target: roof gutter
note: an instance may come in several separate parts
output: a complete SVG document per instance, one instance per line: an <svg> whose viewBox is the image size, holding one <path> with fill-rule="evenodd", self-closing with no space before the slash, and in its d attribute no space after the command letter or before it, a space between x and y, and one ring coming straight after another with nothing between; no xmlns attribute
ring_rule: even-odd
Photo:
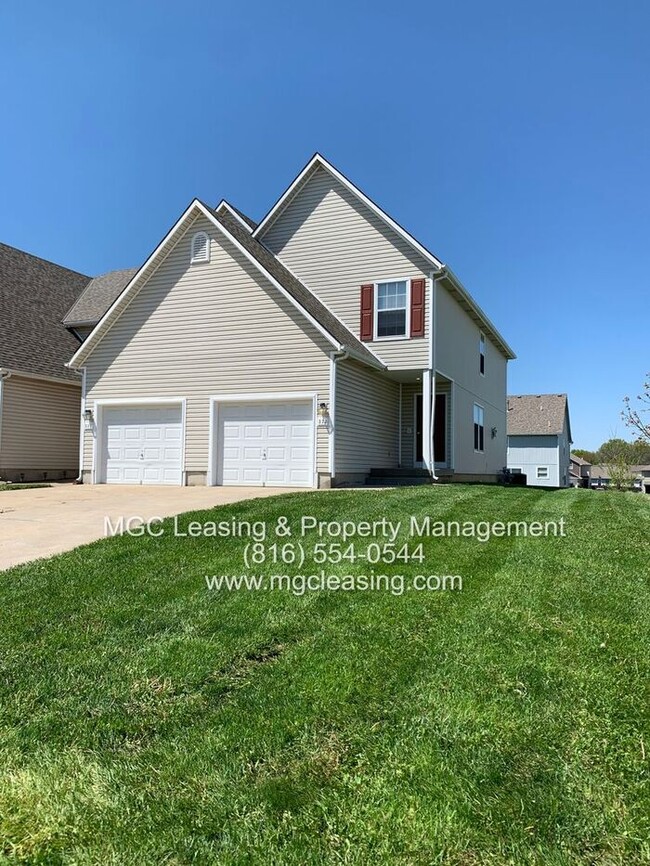
<svg viewBox="0 0 650 866"><path fill-rule="evenodd" d="M466 304L476 313L486 331L490 333L492 339L503 353L508 360L513 360L517 357L512 349L501 336L498 330L478 304L474 301L465 288L460 280L448 266L444 265L437 272L433 272L437 279L447 279Z"/></svg>
<svg viewBox="0 0 650 866"><path fill-rule="evenodd" d="M389 368L378 359L372 360L362 355L349 347L341 344L337 352L344 353L345 357L341 357L340 360L344 360L349 357L375 369L382 371L385 371Z"/></svg>

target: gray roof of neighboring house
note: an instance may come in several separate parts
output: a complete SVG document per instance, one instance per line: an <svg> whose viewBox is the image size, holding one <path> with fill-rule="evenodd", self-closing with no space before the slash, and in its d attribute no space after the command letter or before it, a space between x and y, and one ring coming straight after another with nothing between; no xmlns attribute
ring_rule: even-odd
<svg viewBox="0 0 650 866"><path fill-rule="evenodd" d="M137 268L114 270L92 279L90 281L63 318L64 324L69 327L87 325L95 325L109 308L137 272Z"/></svg>
<svg viewBox="0 0 650 866"><path fill-rule="evenodd" d="M271 251L242 227L225 207L216 211L210 209L218 220L239 244L245 248L262 266L299 304L308 313L337 341L355 353L358 357L375 366L383 366L381 361L335 316L331 313L313 293L285 267Z"/></svg>
<svg viewBox="0 0 650 866"><path fill-rule="evenodd" d="M590 466L591 464L586 460L574 454L570 454L570 460L576 463L581 466Z"/></svg>
<svg viewBox="0 0 650 866"><path fill-rule="evenodd" d="M603 464L599 465L593 465L591 468L591 479L596 481L599 477L604 478L610 478L611 472L607 465ZM630 478L644 477L645 473L650 473L650 465L631 465L629 469Z"/></svg>
<svg viewBox="0 0 650 866"><path fill-rule="evenodd" d="M598 478L606 479L610 478L610 472L605 465L592 465L591 470L591 480L596 482Z"/></svg>
<svg viewBox="0 0 650 866"><path fill-rule="evenodd" d="M78 381L80 376L64 366L78 346L78 341L62 326L62 317L91 278L0 242L0 366L16 371Z"/></svg>
<svg viewBox="0 0 650 866"><path fill-rule="evenodd" d="M546 394L544 395L515 395L507 397L507 435L556 435L563 432L565 420L567 413L567 394Z"/></svg>

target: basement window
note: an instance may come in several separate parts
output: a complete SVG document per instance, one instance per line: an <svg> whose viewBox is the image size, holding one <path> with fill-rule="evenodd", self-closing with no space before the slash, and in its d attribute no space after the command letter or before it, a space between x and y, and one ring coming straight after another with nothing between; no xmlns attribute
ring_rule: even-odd
<svg viewBox="0 0 650 866"><path fill-rule="evenodd" d="M537 479L549 479L549 467L545 466L538 466L537 468L536 475Z"/></svg>

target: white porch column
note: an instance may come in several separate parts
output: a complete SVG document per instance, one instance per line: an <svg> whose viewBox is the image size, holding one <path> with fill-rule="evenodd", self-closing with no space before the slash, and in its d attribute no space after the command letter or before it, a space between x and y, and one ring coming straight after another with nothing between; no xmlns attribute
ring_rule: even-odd
<svg viewBox="0 0 650 866"><path fill-rule="evenodd" d="M428 470L433 474L434 470L433 459L432 436L433 429L432 424L432 381L434 378L430 369L423 370L422 379L422 446L424 466Z"/></svg>

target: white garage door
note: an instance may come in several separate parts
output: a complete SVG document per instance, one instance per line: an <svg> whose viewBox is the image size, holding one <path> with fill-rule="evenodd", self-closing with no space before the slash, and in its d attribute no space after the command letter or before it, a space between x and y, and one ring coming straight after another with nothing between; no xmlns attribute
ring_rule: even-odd
<svg viewBox="0 0 650 866"><path fill-rule="evenodd" d="M182 477L182 411L180 406L132 407L104 408L103 413L104 470L102 480L110 484L159 484L180 485Z"/></svg>
<svg viewBox="0 0 650 866"><path fill-rule="evenodd" d="M217 483L225 485L256 485L267 486L312 487L314 482L314 430L313 403L309 401L284 402L276 401L265 403L221 403L218 408L217 463Z"/></svg>

